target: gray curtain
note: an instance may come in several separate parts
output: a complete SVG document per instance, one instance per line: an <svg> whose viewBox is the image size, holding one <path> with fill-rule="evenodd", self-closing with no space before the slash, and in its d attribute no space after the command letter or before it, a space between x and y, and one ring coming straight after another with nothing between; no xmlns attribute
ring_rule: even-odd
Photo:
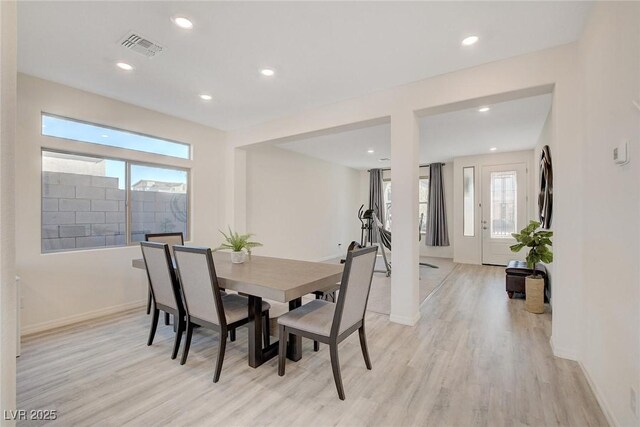
<svg viewBox="0 0 640 427"><path fill-rule="evenodd" d="M384 205L383 186L383 174L381 169L371 169L370 172L369 209L373 209L380 221L385 225ZM372 230L369 230L369 241L376 244L375 234Z"/></svg>
<svg viewBox="0 0 640 427"><path fill-rule="evenodd" d="M426 237L425 241L427 246L449 246L449 242L443 181L442 174L442 163L435 163L430 165L429 192L429 198L426 233Z"/></svg>

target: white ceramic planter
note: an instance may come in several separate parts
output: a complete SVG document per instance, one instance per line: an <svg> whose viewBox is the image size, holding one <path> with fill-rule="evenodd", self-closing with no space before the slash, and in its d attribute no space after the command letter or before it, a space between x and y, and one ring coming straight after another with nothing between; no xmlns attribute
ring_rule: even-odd
<svg viewBox="0 0 640 427"><path fill-rule="evenodd" d="M245 262L246 258L246 253L243 251L232 251L231 254L231 262L235 264L240 264Z"/></svg>

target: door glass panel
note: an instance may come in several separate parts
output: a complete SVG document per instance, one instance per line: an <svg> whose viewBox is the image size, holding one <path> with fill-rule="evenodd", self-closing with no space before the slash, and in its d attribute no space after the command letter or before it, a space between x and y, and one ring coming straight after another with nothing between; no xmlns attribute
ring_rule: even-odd
<svg viewBox="0 0 640 427"><path fill-rule="evenodd" d="M517 228L517 171L502 171L500 172L492 172L490 176L491 209L490 226L491 238L511 238L511 233L515 233Z"/></svg>
<svg viewBox="0 0 640 427"><path fill-rule="evenodd" d="M472 237L476 234L474 230L475 222L474 212L475 206L474 171L474 167L464 167L463 170L463 236Z"/></svg>

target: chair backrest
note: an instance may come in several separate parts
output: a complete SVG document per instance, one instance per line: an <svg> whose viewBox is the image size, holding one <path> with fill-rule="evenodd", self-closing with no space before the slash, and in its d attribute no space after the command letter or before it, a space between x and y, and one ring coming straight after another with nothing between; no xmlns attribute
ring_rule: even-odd
<svg viewBox="0 0 640 427"><path fill-rule="evenodd" d="M178 272L183 293L185 308L188 315L215 324L222 326L226 324L220 291L214 265L211 249L194 247L176 246L174 250Z"/></svg>
<svg viewBox="0 0 640 427"><path fill-rule="evenodd" d="M161 243L165 243L169 245L169 246L184 245L184 238L182 232L173 232L171 233L159 233L145 234L145 241Z"/></svg>
<svg viewBox="0 0 640 427"><path fill-rule="evenodd" d="M353 326L364 318L366 307L368 300L375 265L378 247L376 246L372 246L355 250L348 252L340 287L331 333L333 335L338 335Z"/></svg>
<svg viewBox="0 0 640 427"><path fill-rule="evenodd" d="M179 286L170 254L169 245L165 243L145 242L140 242L149 281L154 300L158 303L178 310L182 310L182 303Z"/></svg>

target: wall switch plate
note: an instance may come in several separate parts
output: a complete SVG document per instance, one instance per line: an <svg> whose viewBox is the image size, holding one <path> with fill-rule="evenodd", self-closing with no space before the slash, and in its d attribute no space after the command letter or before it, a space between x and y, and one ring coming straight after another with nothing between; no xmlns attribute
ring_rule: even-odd
<svg viewBox="0 0 640 427"><path fill-rule="evenodd" d="M616 164L621 165L627 164L629 161L628 145L628 141L624 141L616 147L614 148L613 153L613 159Z"/></svg>
<svg viewBox="0 0 640 427"><path fill-rule="evenodd" d="M636 390L632 387L630 389L630 408L632 413L637 417L638 415L638 405L637 394Z"/></svg>

